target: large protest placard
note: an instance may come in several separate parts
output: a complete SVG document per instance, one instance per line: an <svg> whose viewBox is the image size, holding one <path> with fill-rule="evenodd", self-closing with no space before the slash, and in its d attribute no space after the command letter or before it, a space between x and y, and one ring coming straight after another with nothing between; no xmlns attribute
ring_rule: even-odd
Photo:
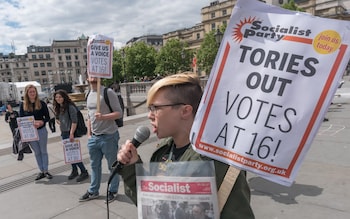
<svg viewBox="0 0 350 219"><path fill-rule="evenodd" d="M234 9L205 89L191 132L191 140L196 151L200 153L229 164L255 173L272 181L285 185L291 185L296 176L297 171L309 148L323 120L349 60L350 22L316 17L304 13L289 11L253 0L239 0Z"/></svg>
<svg viewBox="0 0 350 219"><path fill-rule="evenodd" d="M88 41L87 49L88 63L87 62L88 68L88 74L93 77L102 78L112 78L113 74L112 70L113 54L113 42L114 42L113 38L111 38L101 35L95 35L91 37L90 37Z"/></svg>
<svg viewBox="0 0 350 219"><path fill-rule="evenodd" d="M35 141L39 140L39 137L38 132L36 127L35 129L34 123L35 121L34 116L28 116L26 117L18 117L17 120L18 126L20 133L22 143L23 142L28 142Z"/></svg>

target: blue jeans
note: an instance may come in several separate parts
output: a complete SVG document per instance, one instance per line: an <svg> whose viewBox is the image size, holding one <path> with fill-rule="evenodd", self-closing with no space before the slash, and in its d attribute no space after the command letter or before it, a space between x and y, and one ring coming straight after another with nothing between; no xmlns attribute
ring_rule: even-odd
<svg viewBox="0 0 350 219"><path fill-rule="evenodd" d="M82 172L86 172L86 169L83 163L84 162L77 162L79 163L75 163L71 164L72 168L72 171L77 171L77 165L81 171ZM61 134L62 140L67 139L69 138L69 134L71 133L67 132L62 132Z"/></svg>
<svg viewBox="0 0 350 219"><path fill-rule="evenodd" d="M118 131L114 132L116 133L110 134L106 134L98 136L92 135L88 140L87 146L89 151L91 167L92 172L91 175L91 182L88 191L93 194L99 194L99 190L101 181L102 171L102 159L104 155L107 160L108 166L110 173L112 173L112 163L116 160L118 149L118 142L120 137ZM110 192L117 193L119 186L119 175L116 175L111 182L109 189Z"/></svg>
<svg viewBox="0 0 350 219"><path fill-rule="evenodd" d="M48 133L46 127L44 127L40 129L37 129L38 133L39 139L38 141L34 141L30 142L30 144L34 152L38 167L41 172L47 172L48 170L48 162L49 164L48 158L47 145L48 137Z"/></svg>

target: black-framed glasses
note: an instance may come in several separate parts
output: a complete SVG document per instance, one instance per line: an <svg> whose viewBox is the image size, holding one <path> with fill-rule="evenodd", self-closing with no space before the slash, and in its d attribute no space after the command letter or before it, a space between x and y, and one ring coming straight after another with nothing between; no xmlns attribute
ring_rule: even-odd
<svg viewBox="0 0 350 219"><path fill-rule="evenodd" d="M187 105L184 103L174 103L170 104L157 105L153 105L153 104L148 106L148 110L152 113L154 113L159 109L165 107L169 107L181 105Z"/></svg>

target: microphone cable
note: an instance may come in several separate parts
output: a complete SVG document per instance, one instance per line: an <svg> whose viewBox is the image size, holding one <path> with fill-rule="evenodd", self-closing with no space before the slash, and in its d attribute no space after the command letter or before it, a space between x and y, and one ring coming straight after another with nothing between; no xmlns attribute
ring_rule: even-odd
<svg viewBox="0 0 350 219"><path fill-rule="evenodd" d="M150 135L150 129L144 126L139 126L137 129L135 134L131 142L136 148L141 144L148 139ZM113 178L117 175L119 176L120 171L122 170L124 165L116 160L112 165L112 169L111 174L108 180L107 185L106 197L107 213L107 219L109 219L109 190L110 184Z"/></svg>
<svg viewBox="0 0 350 219"><path fill-rule="evenodd" d="M112 169L112 174L109 178L107 183L106 200L107 215L107 219L109 219L109 190L110 184L112 180L115 176L116 175L118 175L119 178L119 172L118 174L114 174L116 173L114 169L118 167L117 163L120 163L117 161L112 164L113 171Z"/></svg>

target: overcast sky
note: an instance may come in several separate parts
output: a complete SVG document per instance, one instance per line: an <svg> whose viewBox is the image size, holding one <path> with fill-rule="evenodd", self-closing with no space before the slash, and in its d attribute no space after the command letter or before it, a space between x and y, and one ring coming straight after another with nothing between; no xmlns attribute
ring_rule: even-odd
<svg viewBox="0 0 350 219"><path fill-rule="evenodd" d="M11 44L15 45L15 53L18 55L25 54L27 46L32 45L43 46L47 46L51 45L52 40L72 40L76 39L82 35L89 36L96 34L100 34L114 38L114 44L116 48L120 48L131 38L149 34L162 34L179 29L191 27L201 22L201 8L209 5L214 0L0 0L0 53L7 54L12 51Z"/></svg>

